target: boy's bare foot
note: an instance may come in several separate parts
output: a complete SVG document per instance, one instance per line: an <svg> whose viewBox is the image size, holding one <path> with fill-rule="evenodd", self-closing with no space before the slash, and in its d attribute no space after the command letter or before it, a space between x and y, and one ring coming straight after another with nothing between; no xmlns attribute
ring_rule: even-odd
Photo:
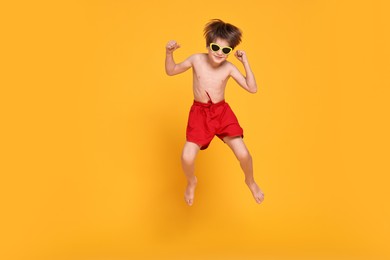
<svg viewBox="0 0 390 260"><path fill-rule="evenodd" d="M194 198L195 188L197 184L197 179L195 176L193 181L188 181L187 187L186 188L185 195L184 195L186 203L190 206L192 206L193 202L194 202Z"/></svg>
<svg viewBox="0 0 390 260"><path fill-rule="evenodd" d="M262 191L259 187L254 180L252 181L245 181L247 185L251 191L254 198L257 203L260 204L264 199L264 195Z"/></svg>

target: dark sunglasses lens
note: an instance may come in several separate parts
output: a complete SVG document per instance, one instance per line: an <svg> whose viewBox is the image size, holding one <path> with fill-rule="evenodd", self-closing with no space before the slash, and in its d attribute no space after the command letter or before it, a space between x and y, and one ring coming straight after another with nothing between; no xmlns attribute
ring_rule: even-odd
<svg viewBox="0 0 390 260"><path fill-rule="evenodd" d="M231 49L227 48L223 48L222 51L224 54L229 54L231 51Z"/></svg>
<svg viewBox="0 0 390 260"><path fill-rule="evenodd" d="M212 44L211 45L211 49L214 51L218 51L220 49L218 45Z"/></svg>

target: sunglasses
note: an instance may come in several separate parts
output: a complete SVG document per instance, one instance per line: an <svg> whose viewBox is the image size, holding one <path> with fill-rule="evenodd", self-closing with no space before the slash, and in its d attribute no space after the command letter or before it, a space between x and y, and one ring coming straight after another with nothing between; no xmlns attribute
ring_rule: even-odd
<svg viewBox="0 0 390 260"><path fill-rule="evenodd" d="M215 43L210 43L210 48L213 52L217 52L221 49L223 53L223 54L227 55L230 54L233 49L231 47L227 46L222 47Z"/></svg>

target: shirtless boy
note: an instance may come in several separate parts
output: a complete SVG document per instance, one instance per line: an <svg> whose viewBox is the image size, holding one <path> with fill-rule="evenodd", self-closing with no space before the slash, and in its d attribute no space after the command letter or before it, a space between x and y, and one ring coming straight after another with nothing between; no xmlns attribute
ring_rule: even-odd
<svg viewBox="0 0 390 260"><path fill-rule="evenodd" d="M187 179L187 186L185 192L185 200L190 207L194 201L194 196L197 179L194 173L195 160L199 150L206 149L215 135L225 142L233 151L245 175L245 181L257 203L261 203L265 199L262 191L254 180L252 158L243 140L243 130L240 126L236 117L224 97L227 81L231 77L243 88L251 93L257 93L257 85L245 52L241 50L237 50L234 55L244 66L246 77L239 71L236 66L227 61L228 56L241 41L241 30L233 25L224 22L218 19L213 19L204 27L204 34L206 41L207 53L193 54L181 63L174 63L173 52L181 46L175 41L169 41L166 46L166 54L165 67L166 73L170 76L178 74L192 68L193 72L193 86L194 102L190 111L187 128L186 139L181 158L183 170Z"/></svg>

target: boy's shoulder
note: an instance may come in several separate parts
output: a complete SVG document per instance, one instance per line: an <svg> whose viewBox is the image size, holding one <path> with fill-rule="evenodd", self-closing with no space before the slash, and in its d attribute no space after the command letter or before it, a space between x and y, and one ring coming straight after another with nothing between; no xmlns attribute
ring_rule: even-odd
<svg viewBox="0 0 390 260"><path fill-rule="evenodd" d="M190 57L190 58L195 59L203 59L207 57L207 54L205 53L194 53L196 54L192 54Z"/></svg>
<svg viewBox="0 0 390 260"><path fill-rule="evenodd" d="M207 57L207 54L203 53L197 53L190 55L187 60L189 60L194 66L194 64L198 64L203 62L206 61Z"/></svg>

